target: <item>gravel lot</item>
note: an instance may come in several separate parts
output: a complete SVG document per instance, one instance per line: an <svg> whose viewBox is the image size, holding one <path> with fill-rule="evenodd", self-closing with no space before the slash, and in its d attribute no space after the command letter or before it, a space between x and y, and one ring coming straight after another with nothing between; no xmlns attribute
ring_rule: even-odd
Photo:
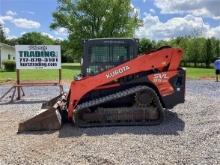
<svg viewBox="0 0 220 165"><path fill-rule="evenodd" d="M0 103L0 164L220 164L220 83L202 80L187 80L186 103L177 106L171 111L167 111L167 119L162 125L145 127L123 127L93 128L83 129L75 128L70 124L64 125L60 131L48 132L36 132L28 134L16 134L18 123L22 120L26 119L38 112L42 102L58 94L58 89L42 87L38 87L25 89L27 95L24 100L13 104L8 104L4 102ZM9 86L0 86L0 95L9 88Z"/></svg>

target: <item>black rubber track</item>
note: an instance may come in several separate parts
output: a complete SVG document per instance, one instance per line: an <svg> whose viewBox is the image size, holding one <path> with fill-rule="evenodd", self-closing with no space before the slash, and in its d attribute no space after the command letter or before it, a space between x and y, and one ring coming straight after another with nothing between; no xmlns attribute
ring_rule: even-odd
<svg viewBox="0 0 220 165"><path fill-rule="evenodd" d="M105 97L92 100L89 101L81 104L77 106L76 110L74 112L74 116L73 120L76 126L81 127L94 127L113 126L131 126L150 125L157 125L164 121L164 109L161 104L156 92L151 88L147 86L137 86L110 95ZM152 97L153 95L154 99L154 105L158 112L159 112L159 116L158 119L154 120L148 120L131 121L131 120L124 122L126 121L119 121L115 122L111 121L105 121L105 119L100 119L100 122L87 122L80 119L80 113L83 114L83 110L84 111L88 110L88 108L100 105L104 103L106 103L110 101L120 99L118 98L126 97L133 94L137 94L141 92L149 92ZM139 108L138 104L131 107L121 107L113 108L115 109L111 112L116 113L113 111L116 111L120 109L126 108L126 110L130 108L131 111L135 111L135 109L141 109ZM109 115L109 113L107 114L103 114L100 116L102 116ZM144 107L145 109L147 111L147 107Z"/></svg>

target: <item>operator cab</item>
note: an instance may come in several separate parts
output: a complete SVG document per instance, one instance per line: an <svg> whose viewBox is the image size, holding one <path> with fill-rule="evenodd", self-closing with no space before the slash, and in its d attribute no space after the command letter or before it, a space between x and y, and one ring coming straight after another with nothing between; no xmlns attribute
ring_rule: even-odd
<svg viewBox="0 0 220 165"><path fill-rule="evenodd" d="M130 60L136 57L138 53L138 40L136 39L120 39L104 38L102 39L95 39L83 40L84 51L83 52L83 58L81 62L82 68L82 72L83 76L94 75L116 66L120 64Z"/></svg>

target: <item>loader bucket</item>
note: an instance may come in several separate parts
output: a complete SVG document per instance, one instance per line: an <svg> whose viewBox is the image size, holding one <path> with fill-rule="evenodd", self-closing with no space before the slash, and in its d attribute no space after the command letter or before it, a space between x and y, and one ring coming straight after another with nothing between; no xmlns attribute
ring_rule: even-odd
<svg viewBox="0 0 220 165"><path fill-rule="evenodd" d="M41 109L45 109L42 112L35 116L23 122L19 123L18 132L19 133L27 131L41 131L56 130L61 128L62 122L62 118L60 113L58 109L57 109L59 101L57 101L63 98L61 97L65 95L60 95L52 99L45 103L43 103Z"/></svg>
<svg viewBox="0 0 220 165"><path fill-rule="evenodd" d="M27 131L43 131L56 130L61 128L62 121L61 116L58 110L53 107L50 107L50 108L44 111L30 119L26 120L26 121L19 123L18 132L19 133Z"/></svg>
<svg viewBox="0 0 220 165"><path fill-rule="evenodd" d="M61 94L53 98L47 102L43 103L41 107L41 109L47 109L54 106L59 98L63 95Z"/></svg>

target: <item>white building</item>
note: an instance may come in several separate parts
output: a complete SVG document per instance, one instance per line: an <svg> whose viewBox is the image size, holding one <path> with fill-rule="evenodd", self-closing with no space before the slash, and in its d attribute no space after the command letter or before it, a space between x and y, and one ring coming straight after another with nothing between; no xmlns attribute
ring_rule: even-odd
<svg viewBox="0 0 220 165"><path fill-rule="evenodd" d="M0 68L3 68L3 66L2 62L8 60L15 60L15 48L16 47L12 46L2 43L0 43Z"/></svg>

